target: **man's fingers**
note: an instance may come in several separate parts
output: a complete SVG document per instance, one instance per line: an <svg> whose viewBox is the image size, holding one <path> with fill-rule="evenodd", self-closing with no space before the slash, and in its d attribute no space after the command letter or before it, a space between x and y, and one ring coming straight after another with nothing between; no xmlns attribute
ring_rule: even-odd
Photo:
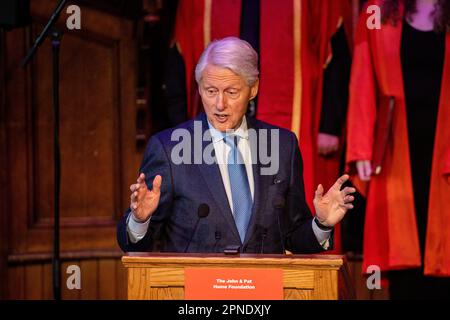
<svg viewBox="0 0 450 320"><path fill-rule="evenodd" d="M348 195L344 197L344 203L349 203L355 200L354 199L354 198L355 197L351 196Z"/></svg>
<svg viewBox="0 0 450 320"><path fill-rule="evenodd" d="M138 202L142 200L145 195L147 190L147 186L145 180L145 176L142 172L137 179L137 183L131 185L130 187L131 195L130 197L131 201L136 201ZM152 189L155 193L159 193L162 181L162 176L158 175L154 178L153 182L153 186Z"/></svg>
<svg viewBox="0 0 450 320"><path fill-rule="evenodd" d="M315 196L317 200L320 200L322 198L324 190L322 185L320 184L319 184L315 192Z"/></svg>
<svg viewBox="0 0 450 320"><path fill-rule="evenodd" d="M138 205L138 204L135 200L131 200L130 203L130 209L134 211L137 207Z"/></svg>
<svg viewBox="0 0 450 320"><path fill-rule="evenodd" d="M139 203L138 194L138 192L136 191L134 192L132 192L130 198L130 208L133 210L137 208Z"/></svg>
<svg viewBox="0 0 450 320"><path fill-rule="evenodd" d="M132 191L131 197L130 197L132 201L138 201L139 199L139 197L138 197L140 193L141 192L135 191L133 193Z"/></svg>
<svg viewBox="0 0 450 320"><path fill-rule="evenodd" d="M356 192L356 189L352 187L348 187L344 188L341 192L344 197L348 195Z"/></svg>
<svg viewBox="0 0 450 320"><path fill-rule="evenodd" d="M140 173L140 175L139 175L137 180L139 184L141 181L145 181L145 174L144 173Z"/></svg>
<svg viewBox="0 0 450 320"><path fill-rule="evenodd" d="M343 184L349 179L349 175L345 174L340 177L339 177L335 183L334 187L335 187L339 190L340 190Z"/></svg>
<svg viewBox="0 0 450 320"><path fill-rule="evenodd" d="M161 186L162 182L162 177L159 175L158 175L154 178L153 182L153 186L152 190L156 193L159 193L160 191Z"/></svg>
<svg viewBox="0 0 450 320"><path fill-rule="evenodd" d="M144 173L140 173L140 174L137 179L137 183L138 185L142 185L145 184L145 175Z"/></svg>

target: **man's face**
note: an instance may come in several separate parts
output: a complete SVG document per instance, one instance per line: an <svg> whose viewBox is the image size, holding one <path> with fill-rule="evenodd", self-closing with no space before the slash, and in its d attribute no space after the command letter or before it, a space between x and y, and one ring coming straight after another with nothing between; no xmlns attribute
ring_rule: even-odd
<svg viewBox="0 0 450 320"><path fill-rule="evenodd" d="M208 119L215 129L223 132L230 129L235 129L239 127L246 112L249 101L255 97L258 91L258 81L251 87L247 85L246 81L240 76L228 69L211 65L207 65L202 74L202 78L199 85L199 90L203 105Z"/></svg>

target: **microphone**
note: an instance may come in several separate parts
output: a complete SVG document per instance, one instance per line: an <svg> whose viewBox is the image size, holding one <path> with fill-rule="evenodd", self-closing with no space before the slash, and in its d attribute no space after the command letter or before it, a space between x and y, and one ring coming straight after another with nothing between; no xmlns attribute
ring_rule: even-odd
<svg viewBox="0 0 450 320"><path fill-rule="evenodd" d="M276 197L273 204L275 209L284 209L285 205L285 201L284 197L278 196L276 196ZM279 214L277 214L277 221L278 229L280 236L282 248L282 253L285 254L285 250L283 233L282 232Z"/></svg>
<svg viewBox="0 0 450 320"><path fill-rule="evenodd" d="M199 205L197 212L198 217L195 225L189 240L185 248L184 253L186 253L192 241L194 235L198 227L198 225L200 221L200 219L207 217L209 215L210 209L208 205L204 203L203 203Z"/></svg>

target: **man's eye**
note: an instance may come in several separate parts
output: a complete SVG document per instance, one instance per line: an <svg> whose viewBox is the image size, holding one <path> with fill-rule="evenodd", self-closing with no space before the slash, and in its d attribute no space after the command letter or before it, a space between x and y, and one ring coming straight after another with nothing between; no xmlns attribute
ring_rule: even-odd
<svg viewBox="0 0 450 320"><path fill-rule="evenodd" d="M226 92L228 93L228 94L233 97L238 95L239 92L236 90L230 90Z"/></svg>
<svg viewBox="0 0 450 320"><path fill-rule="evenodd" d="M207 89L207 93L211 95L212 95L216 93L216 90L212 89Z"/></svg>

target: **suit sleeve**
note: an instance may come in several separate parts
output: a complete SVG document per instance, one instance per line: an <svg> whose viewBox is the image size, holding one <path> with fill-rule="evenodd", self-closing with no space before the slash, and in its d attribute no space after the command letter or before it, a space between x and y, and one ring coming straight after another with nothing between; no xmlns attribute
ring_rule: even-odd
<svg viewBox="0 0 450 320"><path fill-rule="evenodd" d="M313 217L309 208L306 202L303 178L303 164L301 155L296 136L292 133L292 138L291 173L287 198L285 217L283 224L287 227L286 240L286 248L294 253L310 254L324 251L324 249L318 241L312 227L312 221ZM330 250L332 246L332 241L330 241Z"/></svg>
<svg viewBox="0 0 450 320"><path fill-rule="evenodd" d="M131 211L129 207L117 225L117 238L120 248L125 252L136 252L157 251L160 239L162 239L165 224L169 217L173 202L173 178L168 154L157 135L150 138L141 165L139 173L145 173L146 179L146 183L149 189L151 189L153 180L156 175L161 175L162 179L161 191L161 195L158 207L152 216L149 225L146 235L140 241L133 243L130 241L127 230L127 219Z"/></svg>

